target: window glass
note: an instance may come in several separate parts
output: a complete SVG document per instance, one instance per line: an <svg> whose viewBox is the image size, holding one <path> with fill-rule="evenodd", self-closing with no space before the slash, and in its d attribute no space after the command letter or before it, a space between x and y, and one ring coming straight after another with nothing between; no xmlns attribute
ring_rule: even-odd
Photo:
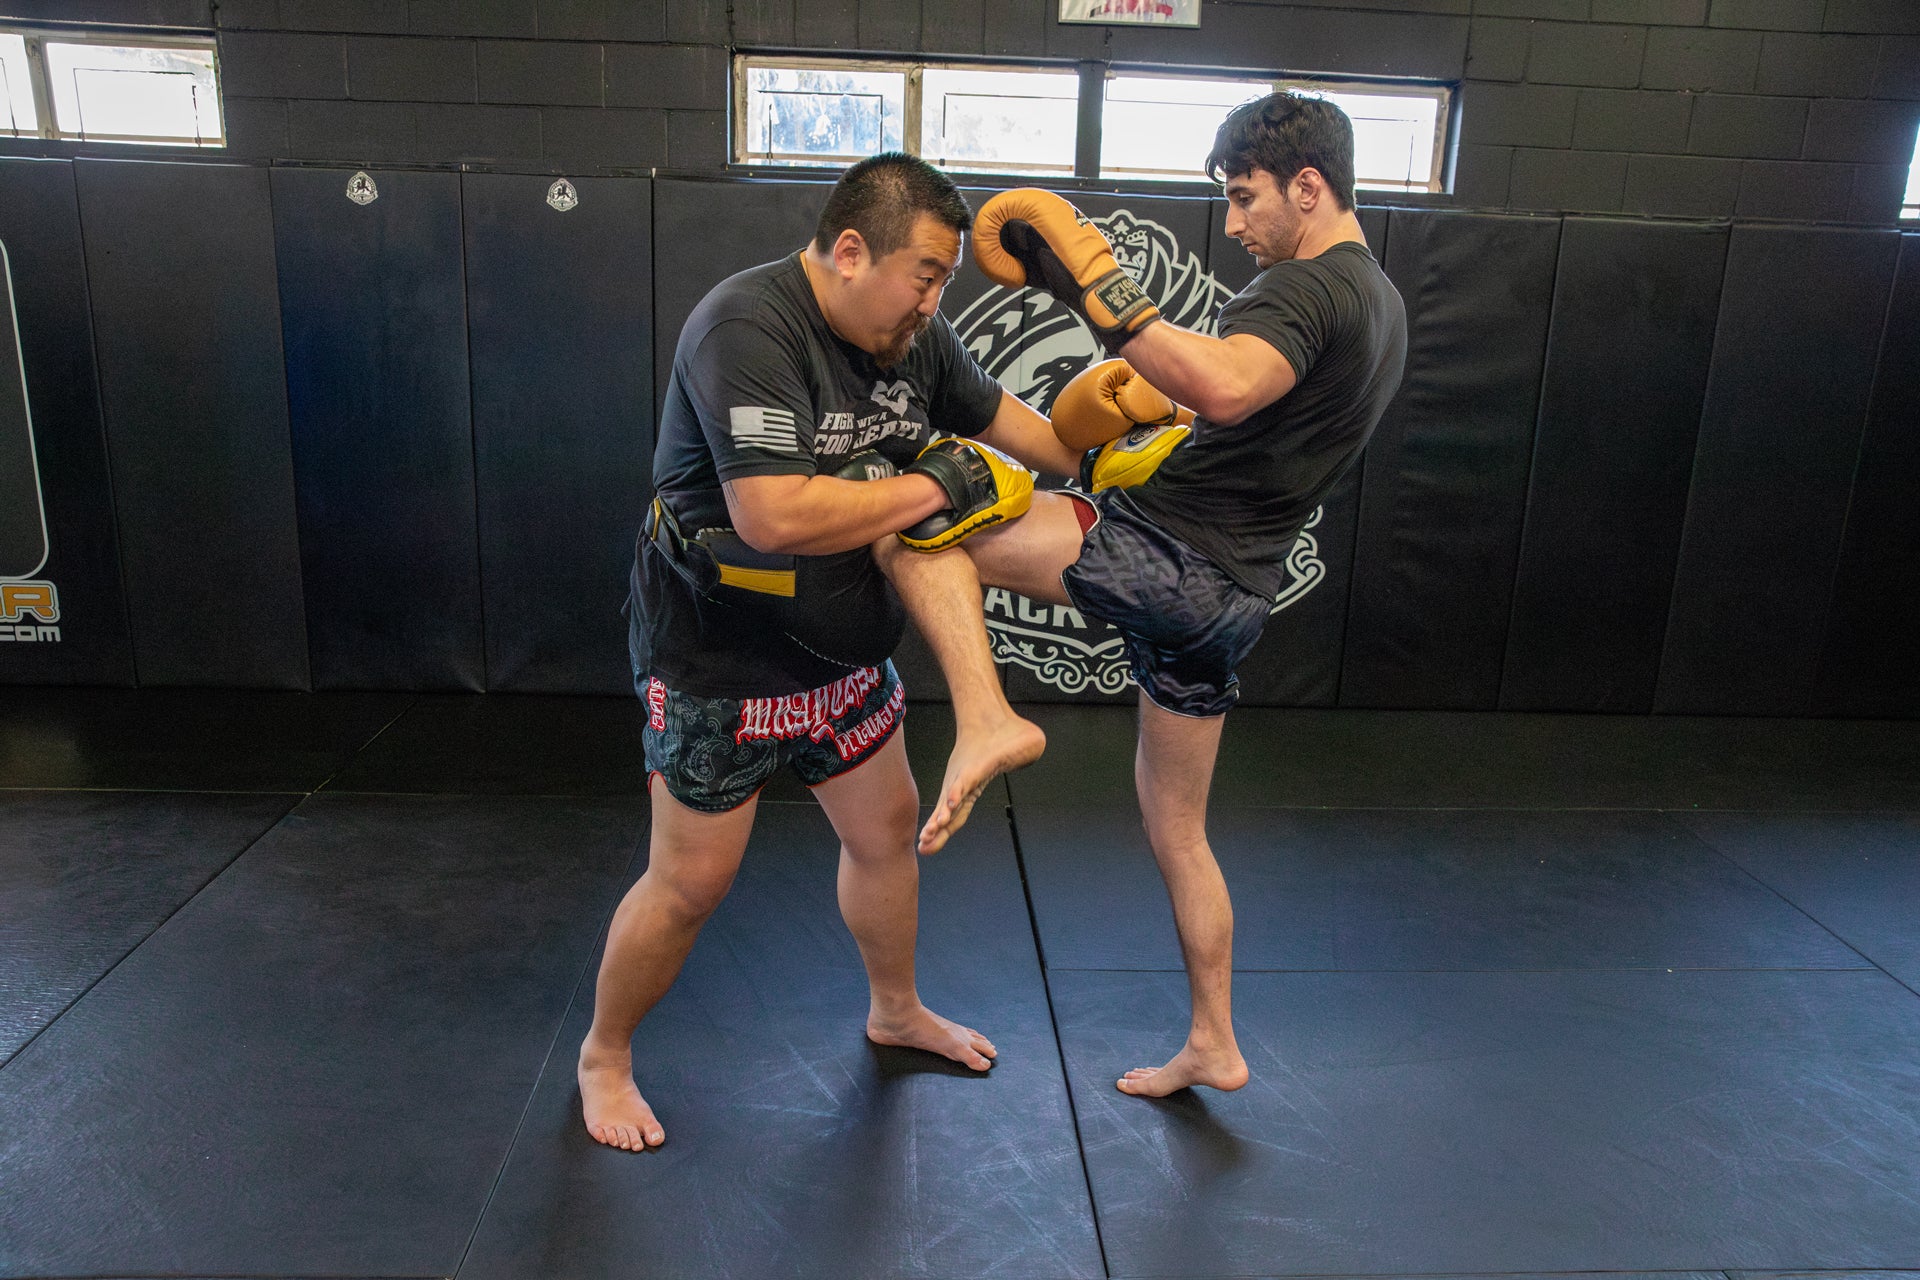
<svg viewBox="0 0 1920 1280"><path fill-rule="evenodd" d="M1268 81L1227 81L1186 78L1117 75L1106 81L1101 160L1101 174L1123 174L1147 178L1189 181L1207 180L1201 169L1222 119L1231 108L1272 91Z"/></svg>
<svg viewBox="0 0 1920 1280"><path fill-rule="evenodd" d="M1352 118L1355 135L1356 186L1400 190L1437 190L1437 145L1443 90L1430 90L1401 93L1362 92L1342 89L1318 88L1306 91L1335 103Z"/></svg>
<svg viewBox="0 0 1920 1280"><path fill-rule="evenodd" d="M777 164L846 164L883 150L902 148L906 78L904 71L758 65L747 67L748 82L743 114L745 161Z"/></svg>
<svg viewBox="0 0 1920 1280"><path fill-rule="evenodd" d="M218 144L223 138L211 49L46 41L44 49L55 124L62 135L113 140L162 139Z"/></svg>
<svg viewBox="0 0 1920 1280"><path fill-rule="evenodd" d="M0 133L35 135L39 126L35 110L30 71L24 37L17 34L0 34L0 102L6 114L0 117Z"/></svg>
<svg viewBox="0 0 1920 1280"><path fill-rule="evenodd" d="M1920 135L1917 135L1913 159L1910 169L1901 214L1904 219L1920 218Z"/></svg>
<svg viewBox="0 0 1920 1280"><path fill-rule="evenodd" d="M949 169L1072 174L1074 164L1078 103L1078 75L1069 71L1032 72L929 67L923 72L920 153L933 163Z"/></svg>

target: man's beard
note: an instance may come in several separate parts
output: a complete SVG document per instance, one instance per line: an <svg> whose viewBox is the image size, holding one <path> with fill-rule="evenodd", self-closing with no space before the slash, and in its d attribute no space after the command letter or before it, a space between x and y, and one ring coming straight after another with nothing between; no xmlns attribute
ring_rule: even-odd
<svg viewBox="0 0 1920 1280"><path fill-rule="evenodd" d="M875 354L876 363L883 367L890 367L898 363L906 357L920 334L929 326L930 320L923 316L916 316L915 322L908 328L896 332L888 344Z"/></svg>

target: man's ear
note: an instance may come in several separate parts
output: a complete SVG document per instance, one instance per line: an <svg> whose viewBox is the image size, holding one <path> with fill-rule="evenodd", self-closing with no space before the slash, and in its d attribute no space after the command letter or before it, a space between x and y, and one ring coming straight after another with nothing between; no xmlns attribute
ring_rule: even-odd
<svg viewBox="0 0 1920 1280"><path fill-rule="evenodd" d="M861 263L871 261L868 247L858 231L852 228L846 228L839 235L834 243L831 256L834 266L843 277L851 278Z"/></svg>
<svg viewBox="0 0 1920 1280"><path fill-rule="evenodd" d="M1298 186L1298 194L1297 203L1303 212L1311 212L1316 206L1319 200L1328 194L1328 189L1325 177L1316 168L1307 167L1300 170L1293 180Z"/></svg>

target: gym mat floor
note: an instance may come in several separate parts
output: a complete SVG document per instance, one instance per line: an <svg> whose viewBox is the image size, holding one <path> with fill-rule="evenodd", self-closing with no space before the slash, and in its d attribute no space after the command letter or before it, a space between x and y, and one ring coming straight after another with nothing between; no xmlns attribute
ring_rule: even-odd
<svg viewBox="0 0 1920 1280"><path fill-rule="evenodd" d="M581 1128L572 1071L606 918L644 862L647 819L637 705L619 698L3 689L0 710L0 1277L973 1277L1723 1276L1920 1272L1920 723L1240 709L1228 718L1210 828L1237 906L1236 1019L1254 1079L1247 1089L1146 1102L1116 1093L1113 1078L1178 1047L1187 998L1166 900L1132 808L1130 709L1038 706L1049 755L995 788L953 847L922 864L920 976L926 1002L987 1032L1002 1052L988 1076L865 1041L863 971L835 910L831 829L795 783L769 788L739 882L635 1043L638 1073L671 1138L644 1156L597 1147ZM924 795L936 781L952 729L945 706L913 704L906 732Z"/></svg>

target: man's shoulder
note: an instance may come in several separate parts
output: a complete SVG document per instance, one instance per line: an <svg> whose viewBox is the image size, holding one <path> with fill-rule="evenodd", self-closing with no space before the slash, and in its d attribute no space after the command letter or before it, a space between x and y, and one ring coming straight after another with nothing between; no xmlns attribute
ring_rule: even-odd
<svg viewBox="0 0 1920 1280"><path fill-rule="evenodd" d="M703 333L726 321L740 319L785 324L804 319L796 292L796 278L804 285L804 272L795 257L791 256L746 269L728 277L712 287L697 305L687 321L687 328Z"/></svg>

